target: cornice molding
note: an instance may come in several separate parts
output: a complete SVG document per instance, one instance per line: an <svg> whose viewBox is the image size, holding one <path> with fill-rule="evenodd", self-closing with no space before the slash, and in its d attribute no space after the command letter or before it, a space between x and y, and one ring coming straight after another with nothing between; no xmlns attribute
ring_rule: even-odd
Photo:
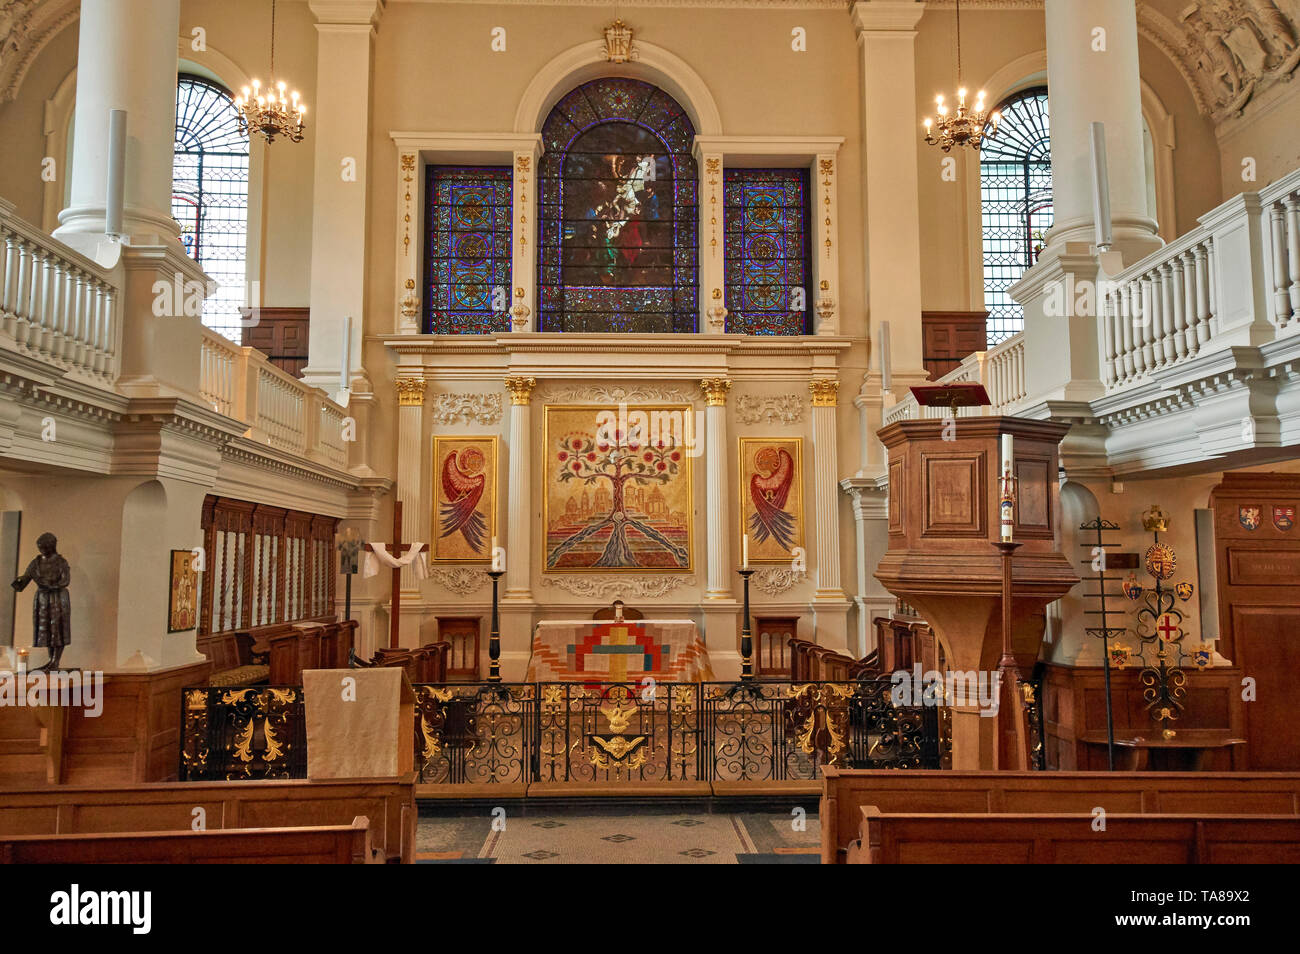
<svg viewBox="0 0 1300 954"><path fill-rule="evenodd" d="M80 0L9 0L0 4L0 103L13 101L32 64L52 38L79 18Z"/></svg>

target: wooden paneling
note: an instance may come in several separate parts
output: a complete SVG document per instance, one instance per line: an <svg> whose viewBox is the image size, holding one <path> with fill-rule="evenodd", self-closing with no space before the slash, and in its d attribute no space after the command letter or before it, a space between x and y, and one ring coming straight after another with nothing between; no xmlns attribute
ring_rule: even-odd
<svg viewBox="0 0 1300 954"><path fill-rule="evenodd" d="M1300 818L1271 816L1223 817L1192 815L1128 815L1107 811L1105 830L1093 828L1093 814L1013 814L991 815L951 814L885 814L875 807L863 807L860 850L849 852L848 863L923 864L1176 864L1257 863L1294 864L1300 861Z"/></svg>
<svg viewBox="0 0 1300 954"><path fill-rule="evenodd" d="M370 780L320 781L292 780L170 783L90 787L72 786L40 787L6 792L0 810L0 836L117 833L155 831L183 831L193 827L195 807L204 809L204 823L209 830L258 827L298 827L348 824L357 814L370 818L373 844L391 861L413 862L416 816L413 775L401 780Z"/></svg>
<svg viewBox="0 0 1300 954"><path fill-rule="evenodd" d="M363 864L379 860L372 854L368 819L359 816L351 824L302 828L274 828L110 834L14 836L0 839L0 864L198 864L221 863L261 864Z"/></svg>
<svg viewBox="0 0 1300 954"><path fill-rule="evenodd" d="M438 616L437 621L439 638L450 645L446 675L449 680L478 681L480 669L480 636L482 629L482 619L478 617L446 617Z"/></svg>
<svg viewBox="0 0 1300 954"><path fill-rule="evenodd" d="M1294 525L1300 506L1300 473L1227 473L1211 495L1214 520L1219 616L1218 652L1233 661L1242 674L1255 680L1255 699L1245 706L1246 767L1255 770L1300 770L1300 743L1296 742L1293 695L1294 678L1300 664L1300 597L1296 596L1300 573L1300 530ZM1258 511L1258 521L1242 520L1250 511Z"/></svg>
<svg viewBox="0 0 1300 954"><path fill-rule="evenodd" d="M922 341L924 366L933 381L954 370L970 353L987 350L986 311L967 312L949 311L943 312L922 312Z"/></svg>
<svg viewBox="0 0 1300 954"><path fill-rule="evenodd" d="M1107 767L1104 673L1101 667L1071 667L1049 664L1045 666L1042 701L1046 757L1049 769L1106 771ZM1218 667L1200 671L1188 671L1185 710L1175 726L1177 730L1217 730L1247 739L1247 744L1212 753L1206 769L1221 771L1246 769L1253 740L1247 729L1241 694L1242 671L1234 667ZM1149 736L1159 729L1146 712L1137 667L1111 671L1115 737Z"/></svg>
<svg viewBox="0 0 1300 954"><path fill-rule="evenodd" d="M921 459L924 475L922 489L924 504L924 521L920 535L927 537L973 536L982 538L987 535L986 516L985 454L955 451L946 453L922 452Z"/></svg>
<svg viewBox="0 0 1300 954"><path fill-rule="evenodd" d="M1201 773L981 772L857 770L825 767L824 784L819 814L823 863L843 863L849 846L858 836L862 807L872 805L885 812L965 813L969 814L1089 812L1101 803L1109 813L1212 813L1242 815L1300 815L1300 773Z"/></svg>
<svg viewBox="0 0 1300 954"><path fill-rule="evenodd" d="M257 324L242 329L242 346L256 348L266 354L271 363L295 377L299 377L309 358L309 309L305 307L262 307L257 309ZM247 321L252 310L241 309Z"/></svg>

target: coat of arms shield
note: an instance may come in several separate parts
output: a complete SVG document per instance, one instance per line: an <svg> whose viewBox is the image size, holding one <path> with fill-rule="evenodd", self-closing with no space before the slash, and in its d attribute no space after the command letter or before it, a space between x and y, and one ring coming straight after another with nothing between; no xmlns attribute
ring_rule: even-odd
<svg viewBox="0 0 1300 954"><path fill-rule="evenodd" d="M1288 506L1274 505L1272 508L1272 517L1274 526L1279 530L1284 531L1289 531L1294 526L1295 512L1295 506Z"/></svg>
<svg viewBox="0 0 1300 954"><path fill-rule="evenodd" d="M1261 510L1260 506L1246 505L1239 505L1239 522L1241 526L1247 530L1252 531L1258 528L1260 524Z"/></svg>

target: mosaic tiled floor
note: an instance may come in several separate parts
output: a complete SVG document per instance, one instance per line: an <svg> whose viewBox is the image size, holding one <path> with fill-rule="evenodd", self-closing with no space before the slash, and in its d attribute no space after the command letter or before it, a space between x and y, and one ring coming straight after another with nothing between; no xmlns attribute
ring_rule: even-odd
<svg viewBox="0 0 1300 954"><path fill-rule="evenodd" d="M611 811L530 808L526 814L513 815L501 808L496 825L488 807L481 813L439 817L422 814L417 833L417 861L425 863L576 864L679 864L818 863L820 830L815 813L739 812L674 812L625 807Z"/></svg>

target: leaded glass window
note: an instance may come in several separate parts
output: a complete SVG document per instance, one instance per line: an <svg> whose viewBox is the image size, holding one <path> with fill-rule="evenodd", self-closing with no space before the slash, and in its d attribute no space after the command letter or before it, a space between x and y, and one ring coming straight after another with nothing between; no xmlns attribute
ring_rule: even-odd
<svg viewBox="0 0 1300 954"><path fill-rule="evenodd" d="M687 114L671 96L647 83L625 78L600 78L573 89L557 103L542 127L544 150L539 166L540 194L538 305L540 330L578 332L695 332L698 314L697 221L697 170L692 148L695 130Z"/></svg>
<svg viewBox="0 0 1300 954"><path fill-rule="evenodd" d="M448 166L428 166L426 195L428 200L425 292L426 332L436 334L487 334L510 331L512 244L512 175L510 167Z"/></svg>
<svg viewBox="0 0 1300 954"><path fill-rule="evenodd" d="M172 216L180 223L182 245L216 285L215 291L203 302L202 323L238 343L241 339L241 309L251 298L246 294L249 169L249 138L240 131L231 93L210 81L189 74L178 77L175 142L173 163Z"/></svg>
<svg viewBox="0 0 1300 954"><path fill-rule="evenodd" d="M1021 331L1024 323L1023 309L1008 295L1008 290L1035 261L1053 217L1048 101L1047 89L1035 88L1021 93L1000 106L1002 117L996 137L983 139L980 162L985 306L988 311L987 340L991 346Z"/></svg>
<svg viewBox="0 0 1300 954"><path fill-rule="evenodd" d="M769 169L729 168L724 171L725 244L724 260L728 332L752 335L799 335L807 333L811 280L809 228L809 174L807 169Z"/></svg>

